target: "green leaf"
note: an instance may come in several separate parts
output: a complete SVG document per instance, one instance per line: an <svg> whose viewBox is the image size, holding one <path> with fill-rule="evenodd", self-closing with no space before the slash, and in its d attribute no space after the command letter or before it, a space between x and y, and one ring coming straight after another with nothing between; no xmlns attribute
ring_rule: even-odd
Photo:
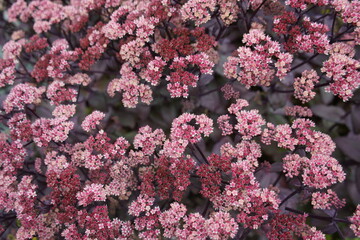
<svg viewBox="0 0 360 240"><path fill-rule="evenodd" d="M20 228L21 226L21 221L18 219L16 219L16 226Z"/></svg>

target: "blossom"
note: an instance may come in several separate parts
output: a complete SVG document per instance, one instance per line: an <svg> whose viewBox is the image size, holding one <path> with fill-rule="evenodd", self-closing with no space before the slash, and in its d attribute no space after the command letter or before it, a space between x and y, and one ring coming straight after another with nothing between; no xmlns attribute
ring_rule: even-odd
<svg viewBox="0 0 360 240"><path fill-rule="evenodd" d="M228 57L227 61L224 65L224 73L226 77L236 79L248 88L258 85L269 86L270 83L275 74L281 79L285 77L290 69L290 65L292 61L292 56L288 53L284 53L280 52L280 46L278 42L272 41L270 37L265 35L263 31L258 29L251 29L249 33L244 35L243 42L246 46L239 47L235 55ZM274 63L276 69L270 66L270 63ZM274 57L276 61L272 60Z"/></svg>
<svg viewBox="0 0 360 240"><path fill-rule="evenodd" d="M305 103L309 101L314 98L316 94L313 90L315 86L315 84L319 82L319 78L317 74L314 70L310 70L308 71L304 71L301 76L302 77L295 78L294 83L294 97Z"/></svg>
<svg viewBox="0 0 360 240"><path fill-rule="evenodd" d="M225 99L228 100L232 98L236 99L239 98L239 92L238 92L235 90L234 89L230 84L225 84L221 89L221 90L223 93Z"/></svg>
<svg viewBox="0 0 360 240"><path fill-rule="evenodd" d="M191 20L195 21L196 25L199 25L205 23L210 20L210 15L208 11L212 11L211 12L215 10L216 2L217 1L212 0L208 1L200 0L191 0L182 6L181 11L182 18L185 20Z"/></svg>
<svg viewBox="0 0 360 240"><path fill-rule="evenodd" d="M298 176L302 171L303 182L305 185L316 188L321 189L328 187L338 182L342 182L345 178L345 174L341 166L336 159L326 155L318 154L312 155L311 159L305 157L301 157L297 154L287 155L284 159L284 171L289 177Z"/></svg>
<svg viewBox="0 0 360 240"><path fill-rule="evenodd" d="M170 93L171 97L182 97L180 96L187 98L188 94L189 87L196 87L199 77L194 74L184 70L189 65L197 65L201 74L211 74L214 64L209 60L209 56L204 53L200 53L202 54L190 55L184 58L185 57L178 57L174 58L173 62L169 67L174 71L169 74L165 79L170 82L167 86L167 88Z"/></svg>
<svg viewBox="0 0 360 240"><path fill-rule="evenodd" d="M10 85L14 84L15 74L15 64L14 60L8 59L9 60L1 59L0 60L0 88L5 86L6 85Z"/></svg>
<svg viewBox="0 0 360 240"><path fill-rule="evenodd" d="M289 106L285 107L285 114L289 116L310 117L312 117L313 114L310 108L296 105L291 107Z"/></svg>
<svg viewBox="0 0 360 240"><path fill-rule="evenodd" d="M62 118L60 117L68 118L72 117L76 112L76 106L75 104L71 104L69 105L59 105L56 107L55 108L52 113L56 118Z"/></svg>
<svg viewBox="0 0 360 240"><path fill-rule="evenodd" d="M45 165L48 167L48 171L53 171L57 173L60 173L61 171L69 166L69 162L68 164L67 159L64 155L57 155L59 154L55 151L54 151L47 153L47 154L44 160Z"/></svg>
<svg viewBox="0 0 360 240"><path fill-rule="evenodd" d="M74 123L70 121L64 121L67 119L61 118L48 119L44 118L40 118L31 124L32 133L32 137L34 141L39 147L46 146L52 141L57 142L64 142L68 137L70 130L74 127Z"/></svg>
<svg viewBox="0 0 360 240"><path fill-rule="evenodd" d="M322 188L328 187L338 182L343 182L345 178L345 174L343 170L341 165L339 164L337 160L331 157L319 154L315 154L306 162L306 167L302 170L304 171L302 175L304 184L313 187L321 189Z"/></svg>
<svg viewBox="0 0 360 240"><path fill-rule="evenodd" d="M27 83L23 83L25 84L19 84L13 87L7 97L3 103L3 106L6 112L8 113L15 109L22 110L24 110L25 106L25 105L32 104L39 104L41 101L41 96L44 91L42 88L37 88Z"/></svg>
<svg viewBox="0 0 360 240"><path fill-rule="evenodd" d="M95 111L88 115L86 116L81 125L81 126L85 131L89 132L92 130L90 129L95 129L97 125L99 125L101 120L103 120L105 116L105 114L99 111Z"/></svg>
<svg viewBox="0 0 360 240"><path fill-rule="evenodd" d="M332 54L328 60L324 62L321 71L325 73L327 77L331 78L333 80L325 90L330 91L334 94L337 95L345 101L349 100L353 95L354 90L359 87L360 83L359 79L360 75L360 71L359 70L360 66L360 62L346 55L335 53L337 54Z"/></svg>
<svg viewBox="0 0 360 240"><path fill-rule="evenodd" d="M76 196L79 202L79 205L87 206L88 205L94 201L105 201L106 199L106 194L101 184L91 184L84 187L83 191L79 192L78 192Z"/></svg>
<svg viewBox="0 0 360 240"><path fill-rule="evenodd" d="M165 136L164 132L160 129L157 129L153 131L152 130L149 126L145 126L141 128L140 127L138 134L135 136L134 141L134 147L137 149L141 148L144 153L148 155L149 155L153 154L157 145L162 145L162 144L165 140Z"/></svg>
<svg viewBox="0 0 360 240"><path fill-rule="evenodd" d="M16 113L9 119L8 124L10 131L11 136L15 139L19 139L23 141L28 141L31 137L32 133L31 128L31 122L24 113Z"/></svg>
<svg viewBox="0 0 360 240"><path fill-rule="evenodd" d="M231 238L235 237L236 234L238 229L238 226L235 221L230 215L229 213L225 212L216 212L205 222L205 226L207 229L208 234L210 239L214 240L219 239L223 239L231 237Z"/></svg>
<svg viewBox="0 0 360 240"><path fill-rule="evenodd" d="M230 116L228 115L221 115L217 120L217 124L218 122L219 127L222 131L222 135L225 135L223 136L229 135L233 133L233 127L229 122Z"/></svg>
<svg viewBox="0 0 360 240"><path fill-rule="evenodd" d="M53 81L48 87L46 92L46 96L51 100L51 104L55 105L59 105L63 102L69 101L72 102L76 102L78 92L74 89L66 87L64 82L60 81Z"/></svg>
<svg viewBox="0 0 360 240"><path fill-rule="evenodd" d="M350 226L351 230L355 233L356 236L360 236L360 206L358 205L355 212L354 212L353 216L349 218L352 223Z"/></svg>
<svg viewBox="0 0 360 240"><path fill-rule="evenodd" d="M195 143L201 140L201 134L208 137L213 130L213 121L204 114L198 115L191 114L187 113L184 113L174 120L172 123L170 138L173 140L182 140L182 141L186 140L191 143ZM189 124L191 120L195 120L195 126Z"/></svg>
<svg viewBox="0 0 360 240"><path fill-rule="evenodd" d="M311 202L315 209L331 209L332 207L336 208L340 208L344 206L345 205L345 201L344 199L340 200L336 193L330 189L328 189L327 192L316 192L312 193L312 200Z"/></svg>
<svg viewBox="0 0 360 240"><path fill-rule="evenodd" d="M335 192L332 185L344 182L347 173L334 154L336 145L332 137L344 134L331 127L332 135L319 130L326 129L319 113L313 120L311 108L314 101L322 101L328 105L339 103L323 95L315 99L316 90L323 88L345 101L350 100L359 86L360 68L356 46L360 41L359 0L240 1L236 0L149 0L142 1L92 0L57 1L45 0L17 1L0 6L5 14L0 24L11 23L3 36L2 57L0 61L0 83L2 103L0 109L0 231L5 235L10 233L20 240L35 238L50 240L55 236L68 240L97 239L181 239L226 239L250 236L255 232L259 238L280 239L325 239L325 235L314 227L309 218L318 218L316 211L302 212L299 207L309 202L313 209L336 210L339 216L323 218L347 224L359 236L359 206L347 222L340 210L346 203ZM344 109L351 110L347 123L350 133L356 131L356 108L357 99L341 104ZM21 223L18 227L11 223L15 218ZM293 206L284 208L290 198ZM300 192L305 198L293 197ZM286 196L281 195L290 190L294 192ZM341 145L343 153L349 155Z"/></svg>
<svg viewBox="0 0 360 240"><path fill-rule="evenodd" d="M123 97L122 101L125 107L134 108L139 101L138 99L149 105L152 100L152 92L149 86L140 83L138 78L131 68L129 64L124 64L121 69L119 73L123 76L117 79L113 79L109 84L107 90L108 94L112 97L115 96L115 92L123 92Z"/></svg>

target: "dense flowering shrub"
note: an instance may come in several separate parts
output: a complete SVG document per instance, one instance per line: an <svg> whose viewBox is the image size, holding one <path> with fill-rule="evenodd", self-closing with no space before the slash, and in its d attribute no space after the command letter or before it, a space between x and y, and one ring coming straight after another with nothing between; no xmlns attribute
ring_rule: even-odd
<svg viewBox="0 0 360 240"><path fill-rule="evenodd" d="M0 130L0 239L61 239L70 240L93 239L192 239L196 240L249 239L340 239L360 237L360 154L358 148L360 137L360 50L360 0L354 0L109 0L62 0L0 0Z"/></svg>

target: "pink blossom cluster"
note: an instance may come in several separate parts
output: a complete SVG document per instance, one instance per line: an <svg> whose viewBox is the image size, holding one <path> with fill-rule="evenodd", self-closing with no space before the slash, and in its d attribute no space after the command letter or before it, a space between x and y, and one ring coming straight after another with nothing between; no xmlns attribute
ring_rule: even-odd
<svg viewBox="0 0 360 240"><path fill-rule="evenodd" d="M238 99L240 95L240 93L233 88L230 84L225 84L221 89L221 90L223 93L223 95L226 100L230 100L231 98Z"/></svg>
<svg viewBox="0 0 360 240"><path fill-rule="evenodd" d="M198 142L202 139L202 135L204 136L208 136L212 133L213 129L213 119L209 118L204 114L198 115L188 113L184 113L174 120L172 124L170 137L171 138L165 141L164 146L163 153L167 156L176 158L181 156L184 152L186 147L190 144L194 144Z"/></svg>
<svg viewBox="0 0 360 240"><path fill-rule="evenodd" d="M224 65L224 73L226 77L236 79L248 88L258 85L269 86L275 75L281 79L285 77L290 69L290 65L293 59L292 55L288 53L284 53L280 51L280 45L278 42L274 41L261 30L257 29L252 29L249 33L244 35L243 42L246 45L243 47L239 47L235 56L228 57L227 61ZM270 64L271 62L276 66L276 71ZM272 60L274 57L276 61Z"/></svg>
<svg viewBox="0 0 360 240"><path fill-rule="evenodd" d="M39 118L31 124L32 138L35 143L40 147L44 146L46 147L51 142L64 142L68 137L70 131L74 126L74 122L68 121L64 118L50 118L52 119L45 118Z"/></svg>
<svg viewBox="0 0 360 240"><path fill-rule="evenodd" d="M3 101L3 106L5 110L5 112L9 113L15 109L20 110L24 110L26 106L27 105L34 104L38 104L41 102L44 89L42 88L38 88L28 83L22 83L24 84L19 84L14 86L11 90L11 91L7 96L4 102Z"/></svg>
<svg viewBox="0 0 360 240"><path fill-rule="evenodd" d="M352 24L358 27L359 27L360 16L359 12L360 8L360 4L359 1L349 1L351 2L345 1L333 1L332 4L336 11L340 12L341 15L344 21L350 24Z"/></svg>
<svg viewBox="0 0 360 240"><path fill-rule="evenodd" d="M104 119L105 118L105 114L99 111L95 111L90 114L86 116L86 117L83 121L81 125L81 126L84 130L88 132L97 127L100 123L100 121Z"/></svg>
<svg viewBox="0 0 360 240"><path fill-rule="evenodd" d="M74 104L70 104L68 105L60 105L56 106L52 113L53 116L57 118L63 118L67 119L70 118L75 115L76 111L76 105Z"/></svg>
<svg viewBox="0 0 360 240"><path fill-rule="evenodd" d="M360 235L360 206L358 205L355 212L354 211L354 215L349 218L352 224L351 223L350 227L357 237L359 237Z"/></svg>
<svg viewBox="0 0 360 240"><path fill-rule="evenodd" d="M327 192L314 192L312 195L312 205L313 205L315 209L331 209L332 207L339 208L343 207L345 204L345 199L340 200L336 193L330 189L328 189Z"/></svg>
<svg viewBox="0 0 360 240"><path fill-rule="evenodd" d="M152 130L149 126L145 126L141 128L140 127L138 134L134 137L134 141L133 143L135 148L137 149L141 148L142 152L147 155L152 155L154 152L157 146L161 146L165 140L166 137L162 129L157 129L153 131Z"/></svg>
<svg viewBox="0 0 360 240"><path fill-rule="evenodd" d="M275 17L274 22L274 31L279 34L286 34L286 40L285 49L292 53L301 52L305 52L314 53L315 51L319 53L327 53L330 47L330 40L327 34L329 30L328 26L324 24L311 21L310 17L304 17L302 20L301 17L297 18L294 12L285 12L280 15ZM301 18L301 25L296 25Z"/></svg>
<svg viewBox="0 0 360 240"><path fill-rule="evenodd" d="M18 41L10 40L9 42L5 43L2 49L3 51L3 59L7 60L5 59L13 60L16 62L18 61L17 58L20 54L22 49L22 45L23 41Z"/></svg>
<svg viewBox="0 0 360 240"><path fill-rule="evenodd" d="M223 115L218 118L218 123L223 135L228 135L232 133L233 129L237 130L244 140L249 140L254 137L261 134L262 131L261 128L265 123L265 120L261 116L257 110L242 110L242 108L249 105L247 101L243 99L239 99L228 108L228 112L235 115L236 123L234 127L229 123L230 117L229 115Z"/></svg>
<svg viewBox="0 0 360 240"><path fill-rule="evenodd" d="M312 110L307 107L305 107L296 105L291 107L289 106L285 107L285 114L289 116L292 116L297 117L295 116L302 117L312 117L313 115Z"/></svg>
<svg viewBox="0 0 360 240"><path fill-rule="evenodd" d="M78 92L74 89L66 86L64 82L59 80L56 80L49 84L46 93L47 98L50 99L50 103L53 105L59 105L63 103L64 102L76 102Z"/></svg>
<svg viewBox="0 0 360 240"><path fill-rule="evenodd" d="M197 26L198 26L209 21L211 17L208 11L213 12L215 9L216 5L216 1L214 0L207 1L205 0L191 0L182 6L181 11L182 18L185 20L193 20Z"/></svg>
<svg viewBox="0 0 360 240"><path fill-rule="evenodd" d="M212 69L214 65L210 60L208 56L204 53L201 54L191 55L184 58L180 57L174 58L173 62L170 66L170 68L173 72L168 76L167 75L166 79L169 83L167 86L167 88L170 93L171 97L183 97L187 98L189 94L189 87L197 87L197 82L200 78L198 76L185 70L189 65L198 66L200 74L212 74Z"/></svg>
<svg viewBox="0 0 360 240"><path fill-rule="evenodd" d="M196 54L199 51L211 55L212 48L216 46L216 42L214 37L206 33L204 28L200 27L196 27L195 29L190 29L183 27L173 29L173 35L169 34L167 38L160 39L158 42L153 45L154 51L160 55L163 59L167 61L176 57L192 55Z"/></svg>
<svg viewBox="0 0 360 240"><path fill-rule="evenodd" d="M345 174L341 165L337 161L337 160L331 157L326 155L318 154L313 155L310 159L306 157L301 157L296 154L289 154L284 159L284 171L289 177L298 176L302 172L303 183L308 186L320 189L328 187L338 182L343 182L345 179Z"/></svg>
<svg viewBox="0 0 360 240"><path fill-rule="evenodd" d="M273 141L278 142L278 146L281 147L287 148L290 150L294 150L296 146L300 146L307 152L313 154L318 154L326 156L330 156L334 152L335 148L335 144L332 140L329 135L320 132L312 129L310 129L316 125L311 120L303 118L298 118L293 121L291 126L287 124L281 124L276 126L272 123L268 123L262 134L262 142L268 145Z"/></svg>
<svg viewBox="0 0 360 240"><path fill-rule="evenodd" d="M3 87L7 85L11 85L14 84L15 76L15 63L13 60L9 59L0 59L0 87Z"/></svg>
<svg viewBox="0 0 360 240"><path fill-rule="evenodd" d="M132 71L130 64L124 64L120 70L121 78L117 78L112 80L109 84L107 90L108 94L112 97L114 97L116 92L123 92L122 97L122 101L125 107L134 108L138 104L139 100L149 105L152 100L152 92L151 88L147 85L140 83L140 80L134 71Z"/></svg>
<svg viewBox="0 0 360 240"><path fill-rule="evenodd" d="M307 70L302 73L301 77L295 78L294 81L294 97L298 99L303 103L305 103L309 101L314 98L316 94L313 90L315 86L316 83L318 83L320 79L315 70Z"/></svg>
<svg viewBox="0 0 360 240"><path fill-rule="evenodd" d="M359 79L360 75L360 62L347 54L334 53L330 56L328 60L324 62L321 71L325 73L327 77L331 78L331 83L326 89L331 92L335 95L337 95L345 101L349 100L353 95L353 91L359 87L360 83Z"/></svg>
<svg viewBox="0 0 360 240"><path fill-rule="evenodd" d="M308 239L325 239L325 235L315 228L311 228L310 226L306 224L306 215L299 215L292 213L287 214L283 214L279 212L276 212L274 217L270 221L271 230L267 232L267 237L270 239L292 239L296 237L300 237Z"/></svg>
<svg viewBox="0 0 360 240"><path fill-rule="evenodd" d="M288 5L289 5L294 8L301 8L299 9L304 10L311 4L315 4L321 6L330 4L328 0L302 0L298 1L292 0L288 0L285 2L287 6Z"/></svg>
<svg viewBox="0 0 360 240"><path fill-rule="evenodd" d="M103 185L101 184L93 184L85 186L82 192L78 192L76 196L79 202L77 203L80 205L86 206L93 202L94 201L105 201L106 199L106 193L103 188Z"/></svg>

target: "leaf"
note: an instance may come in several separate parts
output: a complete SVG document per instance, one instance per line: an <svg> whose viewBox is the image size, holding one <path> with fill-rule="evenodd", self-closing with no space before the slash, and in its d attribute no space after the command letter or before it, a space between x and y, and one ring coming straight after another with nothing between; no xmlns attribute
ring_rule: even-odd
<svg viewBox="0 0 360 240"><path fill-rule="evenodd" d="M276 162L272 164L271 165L271 172L277 172L281 173L283 170L283 163L281 162Z"/></svg>
<svg viewBox="0 0 360 240"><path fill-rule="evenodd" d="M326 226L326 227L322 229L322 232L325 234L332 234L336 232L337 230L334 224L336 223L330 223L330 224Z"/></svg>
<svg viewBox="0 0 360 240"><path fill-rule="evenodd" d="M335 106L329 106L321 104L317 105L315 105L311 107L311 109L316 116L323 118L329 121L340 123L343 123L344 121L345 112L342 108Z"/></svg>
<svg viewBox="0 0 360 240"><path fill-rule="evenodd" d="M335 139L335 141L337 145L345 155L354 160L360 162L360 135L349 135L345 137L339 137Z"/></svg>
<svg viewBox="0 0 360 240"><path fill-rule="evenodd" d="M107 106L108 106L106 102L106 98L104 94L100 92L92 92L88 100L88 102L91 107L92 108L100 111L107 112Z"/></svg>
<svg viewBox="0 0 360 240"><path fill-rule="evenodd" d="M329 104L333 101L334 97L335 96L331 93L325 91L325 88L320 88L320 93L322 101L325 104Z"/></svg>
<svg viewBox="0 0 360 240"><path fill-rule="evenodd" d="M168 124L171 125L172 121L176 118L177 114L177 110L175 105L167 104L169 105L164 105L162 106L160 111L162 119Z"/></svg>
<svg viewBox="0 0 360 240"><path fill-rule="evenodd" d="M359 134L360 132L360 106L354 106L353 104L351 111L351 123L352 121L353 130L355 134Z"/></svg>
<svg viewBox="0 0 360 240"><path fill-rule="evenodd" d="M223 111L223 105L221 101L220 96L218 92L214 92L203 96L200 98L200 105L210 110L211 111L221 114Z"/></svg>
<svg viewBox="0 0 360 240"><path fill-rule="evenodd" d="M121 115L119 115L120 122L122 126L131 128L131 129L135 128L136 124L136 119L134 115L134 114L129 113L124 111Z"/></svg>
<svg viewBox="0 0 360 240"><path fill-rule="evenodd" d="M346 185L348 193L353 203L354 204L356 205L360 203L360 194L357 190L356 183L352 182L351 182Z"/></svg>
<svg viewBox="0 0 360 240"><path fill-rule="evenodd" d="M358 167L360 166L356 167L355 176L355 180L357 189L360 194L360 167Z"/></svg>
<svg viewBox="0 0 360 240"><path fill-rule="evenodd" d="M19 219L16 219L16 226L20 228L21 227L21 223Z"/></svg>

